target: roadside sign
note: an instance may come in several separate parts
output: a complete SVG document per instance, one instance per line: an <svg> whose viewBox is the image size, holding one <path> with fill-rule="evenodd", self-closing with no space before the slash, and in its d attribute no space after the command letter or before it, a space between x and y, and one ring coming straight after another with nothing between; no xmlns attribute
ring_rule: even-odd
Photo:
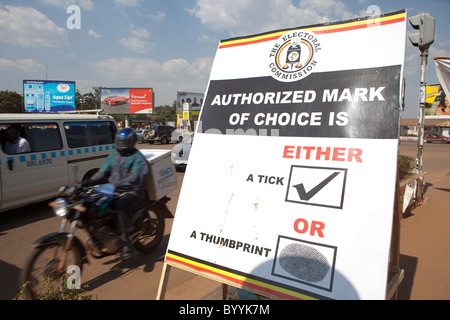
<svg viewBox="0 0 450 320"><path fill-rule="evenodd" d="M400 107L406 33L406 12L402 10L380 16L373 24L373 17L276 31L221 41L217 51L178 203L165 261L234 286L281 298L296 299L385 299L396 175Z"/></svg>
<svg viewBox="0 0 450 320"><path fill-rule="evenodd" d="M100 93L100 106L106 113L113 114L144 114L153 113L154 97L154 92L152 88L101 88Z"/></svg>
<svg viewBox="0 0 450 320"><path fill-rule="evenodd" d="M76 88L75 81L36 80L23 80L24 100L24 109L25 113L55 113L71 111L75 111L75 96Z"/></svg>

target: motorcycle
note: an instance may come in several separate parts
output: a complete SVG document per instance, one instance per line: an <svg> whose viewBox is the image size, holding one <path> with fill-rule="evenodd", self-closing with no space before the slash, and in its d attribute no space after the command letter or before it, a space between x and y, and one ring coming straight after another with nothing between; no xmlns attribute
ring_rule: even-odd
<svg viewBox="0 0 450 320"><path fill-rule="evenodd" d="M62 218L59 232L48 234L33 243L33 250L29 255L20 276L20 285L25 284L24 293L27 298L35 299L39 291L49 280L58 284L69 266L78 266L81 273L84 264L89 263L88 256L97 259L113 255L120 255L124 244L120 237L117 215L117 211L114 207L114 200L122 195L114 192L114 188L111 184L86 188L63 186L59 189L60 196L48 205L53 208L54 213ZM148 201L139 205L130 217L134 229L129 235L129 239L134 249L145 254L154 251L163 238L165 219L174 217L165 204L171 199L164 197L157 201ZM84 245L74 233L77 227L87 231L88 236ZM69 231L65 232L67 223L71 223Z"/></svg>

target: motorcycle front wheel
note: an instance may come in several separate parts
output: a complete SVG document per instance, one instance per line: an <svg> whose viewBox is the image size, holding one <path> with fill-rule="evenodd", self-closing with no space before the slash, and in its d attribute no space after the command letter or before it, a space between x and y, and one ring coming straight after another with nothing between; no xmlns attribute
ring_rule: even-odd
<svg viewBox="0 0 450 320"><path fill-rule="evenodd" d="M19 282L23 289L24 298L33 300L38 299L57 299L51 296L52 293L62 291L64 284L62 280L67 271L68 267L73 266L78 266L81 274L82 264L82 255L76 247L72 246L67 252L64 264L60 264L61 258L63 254L63 250L65 245L65 241L55 243L47 244L34 248L28 257L23 269L22 269Z"/></svg>
<svg viewBox="0 0 450 320"><path fill-rule="evenodd" d="M163 236L165 225L164 217L162 215L158 210L154 210L151 208L147 208L147 214L144 213L141 217L140 230L133 236L134 240L133 241L137 250L142 253L149 253L155 250L158 245L161 241Z"/></svg>

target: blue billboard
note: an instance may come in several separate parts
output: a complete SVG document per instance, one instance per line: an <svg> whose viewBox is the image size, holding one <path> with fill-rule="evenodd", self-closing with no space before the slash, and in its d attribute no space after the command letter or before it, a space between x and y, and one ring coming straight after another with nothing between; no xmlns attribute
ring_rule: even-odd
<svg viewBox="0 0 450 320"><path fill-rule="evenodd" d="M24 100L24 108L25 112L38 113L55 113L67 111L75 111L75 81L63 81L41 80L23 80Z"/></svg>

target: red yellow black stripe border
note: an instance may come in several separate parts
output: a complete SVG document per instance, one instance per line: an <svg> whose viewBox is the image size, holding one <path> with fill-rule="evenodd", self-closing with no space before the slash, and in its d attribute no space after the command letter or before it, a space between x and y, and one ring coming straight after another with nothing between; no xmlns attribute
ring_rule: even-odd
<svg viewBox="0 0 450 320"><path fill-rule="evenodd" d="M356 19L338 23L324 24L312 26L287 29L247 37L224 40L219 44L219 49L241 46L275 40L287 32L295 30L302 30L311 31L317 34L324 34L369 28L378 26L382 26L405 21L406 17L406 10L401 10L390 14L382 15L376 21L370 18ZM371 21L375 21L377 23L368 23Z"/></svg>
<svg viewBox="0 0 450 320"><path fill-rule="evenodd" d="M236 284L237 287L246 287L277 296L283 299L296 300L308 300L329 299L329 298L308 292L304 292L296 288L288 286L284 286L278 283L267 281L266 279L262 279L214 264L169 250L168 251L165 259L169 264L172 262L183 266L193 270L200 274L204 274L204 273L227 280L229 282Z"/></svg>

